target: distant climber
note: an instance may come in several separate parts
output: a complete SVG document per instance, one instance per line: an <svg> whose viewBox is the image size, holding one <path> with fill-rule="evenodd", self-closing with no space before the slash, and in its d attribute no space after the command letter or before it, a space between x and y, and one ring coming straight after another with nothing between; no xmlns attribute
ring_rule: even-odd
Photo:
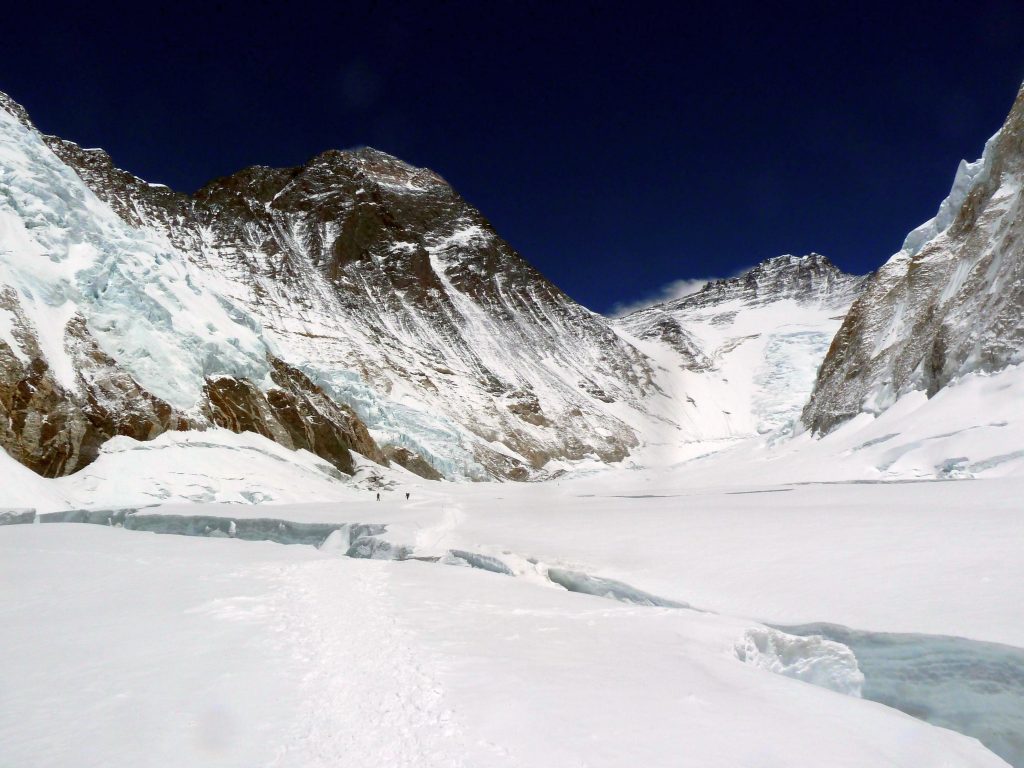
<svg viewBox="0 0 1024 768"><path fill-rule="evenodd" d="M410 496L410 493L408 492L405 493L406 500L409 500Z"/></svg>
<svg viewBox="0 0 1024 768"><path fill-rule="evenodd" d="M376 495L376 499L379 503L380 499L380 495L379 491Z"/></svg>

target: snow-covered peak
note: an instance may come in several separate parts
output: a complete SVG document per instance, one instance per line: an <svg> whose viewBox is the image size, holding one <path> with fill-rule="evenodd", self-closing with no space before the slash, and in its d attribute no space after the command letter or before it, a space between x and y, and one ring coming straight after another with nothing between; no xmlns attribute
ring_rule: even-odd
<svg viewBox="0 0 1024 768"><path fill-rule="evenodd" d="M751 306L774 302L784 299L792 299L805 304L831 304L837 306L849 305L864 278L842 272L826 257L816 253L802 256L786 255L770 258L737 276L712 282L695 293L667 303L671 309L677 310L718 305L733 301L740 301Z"/></svg>
<svg viewBox="0 0 1024 768"><path fill-rule="evenodd" d="M237 346L209 348L189 370L198 375L178 382L171 361L159 357L165 347L188 363L193 345L187 338L154 345L152 356L130 354L142 384L159 391L173 406L219 409L213 422L232 429L260 431L282 442L315 438L321 448L295 443L316 452L341 442L371 456L377 449L370 436L351 430L340 441L318 433L318 423L305 423L277 400L276 388L284 378L340 419L350 407L394 460L450 477L532 477L550 460L620 460L640 439L622 415L641 407L651 380L646 358L616 335L606 320L571 301L500 238L486 219L434 172L418 168L373 148L325 151L296 168L251 167L211 182L191 196L149 183L115 167L108 155L26 129L51 166L68 177L66 187L88 191L112 222L166 254L158 263L181 271L196 298L213 303L240 327ZM160 314L173 329L190 322L221 334L221 323L204 310L177 309ZM111 324L134 329L133 340L152 320L149 313L135 323L135 304L122 304ZM152 300L146 270L132 274L131 285ZM221 366L227 353L254 363ZM115 363L126 364L122 350L111 348ZM15 333L0 322L0 339ZM75 364L63 367L71 378Z"/></svg>
<svg viewBox="0 0 1024 768"><path fill-rule="evenodd" d="M617 328L663 365L659 386L678 400L672 417L683 423L690 438L705 441L742 438L783 428L796 420L811 389L819 365L843 316L863 285L864 278L843 273L824 256L814 253L803 256L785 255L769 259L738 276L713 282L693 294L646 308L616 320Z"/></svg>

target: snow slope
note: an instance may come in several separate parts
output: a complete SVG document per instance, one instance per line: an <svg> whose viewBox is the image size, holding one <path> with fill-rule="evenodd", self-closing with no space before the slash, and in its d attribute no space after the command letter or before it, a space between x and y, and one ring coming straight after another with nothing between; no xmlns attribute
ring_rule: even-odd
<svg viewBox="0 0 1024 768"><path fill-rule="evenodd" d="M0 449L0 510L23 509L37 509L41 511L51 511L68 508L75 505L52 481L41 477L9 456L6 452Z"/></svg>
<svg viewBox="0 0 1024 768"><path fill-rule="evenodd" d="M987 478L1024 475L1024 412L1019 405L1024 401L1024 367L1013 366L997 373L974 372L951 382L930 399L924 391L910 391L879 415L861 414L821 437L804 430L795 436L777 435L735 446L717 456L707 455L677 466L679 476L689 482L733 484L738 471L745 482L895 482L921 480Z"/></svg>
<svg viewBox="0 0 1024 768"><path fill-rule="evenodd" d="M253 432L235 434L219 428L200 432L167 432L150 441L140 442L127 437L115 437L104 445L97 460L75 474L51 482L80 507L119 508L178 502L208 502L243 503L325 501L351 497L356 492L351 480L325 461L307 451L291 451Z"/></svg>
<svg viewBox="0 0 1024 768"><path fill-rule="evenodd" d="M640 430L652 448L639 458L640 464L678 460L716 445L781 430L791 430L811 390L816 372L840 323L863 284L863 279L842 273L823 256L812 254L803 257L783 256L767 260L743 275L709 284L696 293L637 311L615 321L617 331L656 361L656 379L661 392L649 399L648 409L662 416L662 424L649 424Z"/></svg>
<svg viewBox="0 0 1024 768"><path fill-rule="evenodd" d="M0 581L19 588L0 590L0 643L20 664L1 666L0 763L70 765L372 766L633 765L770 766L1005 766L972 739L924 724L895 710L778 674L737 658L736 648L758 624L694 611L638 607L538 586L492 573L417 562L354 560L310 548L221 539L162 536L99 526L41 525L0 528Z"/></svg>

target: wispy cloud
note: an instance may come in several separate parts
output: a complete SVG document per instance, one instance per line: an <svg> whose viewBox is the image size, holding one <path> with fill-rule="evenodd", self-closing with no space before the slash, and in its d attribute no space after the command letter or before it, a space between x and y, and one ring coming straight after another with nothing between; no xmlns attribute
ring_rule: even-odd
<svg viewBox="0 0 1024 768"><path fill-rule="evenodd" d="M660 303L683 297L697 292L706 284L718 278L706 278L704 279L683 279L674 281L663 286L653 294L632 302L615 304L609 312L609 316L615 318L621 317L641 309Z"/></svg>

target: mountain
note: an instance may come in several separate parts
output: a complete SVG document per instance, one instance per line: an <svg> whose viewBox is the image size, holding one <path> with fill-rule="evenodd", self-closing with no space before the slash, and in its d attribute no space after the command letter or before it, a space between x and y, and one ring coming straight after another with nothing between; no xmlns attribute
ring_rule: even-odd
<svg viewBox="0 0 1024 768"><path fill-rule="evenodd" d="M390 459L426 477L527 479L552 460L620 460L640 441L620 414L641 408L652 386L649 362L602 318L574 302L524 261L441 177L372 149L324 152L296 169L248 168L186 196L116 168L107 153L38 133L17 103L0 95L0 176L6 195L0 202L0 403L7 418L0 443L11 455L44 475L64 475L94 460L99 445L114 434L148 440L165 431L214 425L262 434L289 447L305 448L350 473L350 449L384 463Z"/></svg>
<svg viewBox="0 0 1024 768"><path fill-rule="evenodd" d="M951 190L935 217L910 233L901 250L870 278L861 297L852 307L828 351L802 417L807 426L819 434L862 412L878 414L910 391L924 391L930 397L960 377L973 372L992 373L1024 361L1024 118L1024 88L1020 90L1004 125L987 143L980 161L960 164Z"/></svg>
<svg viewBox="0 0 1024 768"><path fill-rule="evenodd" d="M976 163L963 163L936 217L909 234L903 249L871 277L846 275L821 254L779 256L691 294L609 321L577 304L529 265L442 177L370 148L325 152L296 168L249 167L185 195L118 169L107 153L39 132L19 104L0 96L0 448L40 475L63 476L92 463L115 435L145 443L168 431L223 429L261 434L287 448L309 450L325 472L354 473L361 456L433 479L540 479L585 462L651 464L679 461L751 436L792 434L799 419L818 434L862 412L877 413L914 389L931 395L970 372L997 372L1024 359L1021 185L1024 172L1024 96L1019 95L1006 123Z"/></svg>
<svg viewBox="0 0 1024 768"><path fill-rule="evenodd" d="M811 388L819 364L846 311L862 289L866 278L845 274L822 255L812 254L800 257L787 255L769 259L739 276L709 283L696 293L636 311L615 321L621 334L660 362L658 381L677 403L678 417L687 435L698 441L746 437L775 430L796 420Z"/></svg>
<svg viewBox="0 0 1024 768"><path fill-rule="evenodd" d="M65 475L93 461L103 443L115 434L147 440L167 430L200 428L215 424L262 433L290 448L308 448L344 472L353 469L350 449L383 460L383 455L351 408L330 399L302 373L282 361L260 333L258 321L232 304L203 273L155 234L129 225L92 194L76 173L53 154L20 108L5 97L0 102L0 406L0 444L11 456L42 475Z"/></svg>

